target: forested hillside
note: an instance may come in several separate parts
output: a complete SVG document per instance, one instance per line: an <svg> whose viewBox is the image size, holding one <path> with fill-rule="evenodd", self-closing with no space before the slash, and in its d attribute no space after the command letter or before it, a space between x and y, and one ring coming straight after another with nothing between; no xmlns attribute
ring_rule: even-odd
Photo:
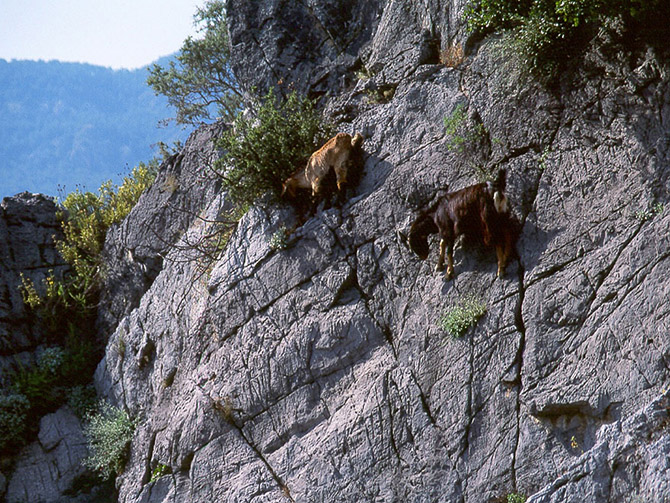
<svg viewBox="0 0 670 503"><path fill-rule="evenodd" d="M158 122L174 114L167 107L165 98L155 96L153 90L146 84L147 70L117 70L84 64L35 61L0 61L0 198L26 190L55 196L60 185L68 192L81 185L90 190L96 189L103 180L117 179L140 161L146 161L159 154L155 144L160 141L169 144L188 135L179 126L159 127Z"/></svg>

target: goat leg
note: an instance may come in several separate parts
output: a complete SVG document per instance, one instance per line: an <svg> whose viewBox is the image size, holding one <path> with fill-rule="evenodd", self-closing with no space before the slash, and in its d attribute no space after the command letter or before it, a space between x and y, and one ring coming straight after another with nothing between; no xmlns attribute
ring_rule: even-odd
<svg viewBox="0 0 670 503"><path fill-rule="evenodd" d="M498 265L497 275L499 278L503 277L506 265L507 253L506 247L507 248L506 244L496 244L496 249Z"/></svg>
<svg viewBox="0 0 670 503"><path fill-rule="evenodd" d="M444 268L444 262L446 246L447 246L446 240L442 239L441 238L440 245L440 250L438 262L436 267L436 271L442 271Z"/></svg>
<svg viewBox="0 0 670 503"><path fill-rule="evenodd" d="M454 274L454 269L453 252L454 246L452 242L447 248L447 265L446 276L447 280L452 278Z"/></svg>

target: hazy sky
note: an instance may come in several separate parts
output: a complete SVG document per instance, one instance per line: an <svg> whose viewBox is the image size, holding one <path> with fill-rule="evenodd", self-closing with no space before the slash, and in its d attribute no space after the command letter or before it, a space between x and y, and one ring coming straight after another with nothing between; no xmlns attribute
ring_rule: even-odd
<svg viewBox="0 0 670 503"><path fill-rule="evenodd" d="M148 64L161 57L177 51L186 37L196 34L192 19L197 7L205 4L204 0L0 0L0 59L60 60L70 62L82 62L117 68L137 68Z"/></svg>

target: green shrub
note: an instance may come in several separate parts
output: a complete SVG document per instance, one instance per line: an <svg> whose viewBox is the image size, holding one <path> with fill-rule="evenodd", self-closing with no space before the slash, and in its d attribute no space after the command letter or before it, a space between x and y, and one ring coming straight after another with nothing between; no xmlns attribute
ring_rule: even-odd
<svg viewBox="0 0 670 503"><path fill-rule="evenodd" d="M152 472L150 480L150 484L156 481L161 477L171 473L170 467L162 463L158 463Z"/></svg>
<svg viewBox="0 0 670 503"><path fill-rule="evenodd" d="M28 399L30 406L31 416L43 414L53 409L62 397L64 388L60 385L60 372L66 357L65 351L59 347L51 347L43 351L38 358L37 365L26 365L18 364L17 370L9 374L13 389L18 393Z"/></svg>
<svg viewBox="0 0 670 503"><path fill-rule="evenodd" d="M73 332L66 337L64 346L49 347L40 354L35 364L16 363L15 369L6 372L3 385L0 394L14 394L22 396L28 403L28 412L24 426L21 430L25 440L36 431L42 416L55 410L67 401L79 416L83 418L84 412L74 401L78 393L77 388L90 382L98 360L98 353L88 337L81 337ZM91 401L95 401L95 392L90 385L86 393Z"/></svg>
<svg viewBox="0 0 670 503"><path fill-rule="evenodd" d="M98 411L88 417L88 422L83 430L88 443L89 457L83 461L86 466L98 472L103 478L108 479L122 472L127 460L129 445L137 423L129 417L128 413L105 402L101 402Z"/></svg>
<svg viewBox="0 0 670 503"><path fill-rule="evenodd" d="M230 45L226 20L224 2L219 0L208 0L202 7L197 9L194 19L199 36L187 38L176 56L165 67L155 64L150 67L147 83L154 89L155 93L166 96L169 104L175 108L177 113L176 122L184 124L199 125L202 121L214 118L214 106L218 116L230 121L238 114L241 103L241 90L229 65L230 53Z"/></svg>
<svg viewBox="0 0 670 503"><path fill-rule="evenodd" d="M525 503L526 501L526 496L523 495L519 493L511 493L507 495L507 499L506 502L509 503Z"/></svg>
<svg viewBox="0 0 670 503"><path fill-rule="evenodd" d="M582 46L579 40L592 33L608 19L619 17L630 20L643 20L659 9L669 10L660 0L474 0L466 10L465 19L469 29L484 34L496 31L505 31L511 34L508 47L508 55L517 58L523 66L541 80L552 80L568 61L570 56L576 55Z"/></svg>
<svg viewBox="0 0 670 503"><path fill-rule="evenodd" d="M288 246L288 242L290 235L290 230L286 227L282 225L274 232L269 241L269 245L272 250L285 250Z"/></svg>
<svg viewBox="0 0 670 503"><path fill-rule="evenodd" d="M449 116L443 117L445 132L448 138L448 149L454 152L463 153L467 148L475 147L477 143L485 138L487 131L481 123L472 124L468 121L467 114L467 107L463 104L458 104Z"/></svg>
<svg viewBox="0 0 670 503"><path fill-rule="evenodd" d="M48 374L55 375L60 371L65 359L65 353L63 349L58 347L49 347L40 354L38 360L38 367Z"/></svg>
<svg viewBox="0 0 670 503"><path fill-rule="evenodd" d="M479 319L486 313L486 305L474 296L470 295L461 300L457 305L446 312L439 321L439 326L453 337L457 338L462 336L470 327L474 326Z"/></svg>
<svg viewBox="0 0 670 503"><path fill-rule="evenodd" d="M84 419L94 413L96 408L96 392L94 387L91 384L75 386L69 389L67 395L67 403L77 417L83 420Z"/></svg>
<svg viewBox="0 0 670 503"><path fill-rule="evenodd" d="M57 243L58 250L66 262L72 266L77 280L73 286L77 287L78 292L88 293L88 289L96 286L100 273L100 256L107 231L111 225L121 222L128 214L137 202L140 196L151 184L155 178L157 169L157 161L147 164L141 163L125 178L120 186L113 185L111 181L103 183L96 194L91 192L83 192L78 189L67 195L62 204L67 212L67 218L63 224L64 239Z"/></svg>
<svg viewBox="0 0 670 503"><path fill-rule="evenodd" d="M96 310L103 267L100 255L108 228L123 219L129 213L141 194L152 182L156 173L157 163L141 164L125 177L120 187L106 181L96 193L75 191L63 199L62 221L64 237L55 244L61 255L71 266L70 272L58 277L52 270L39 286L23 276L21 290L24 301L42 323L49 343L58 345L44 350L35 365L20 365L6 376L6 388L27 398L29 411L26 428L22 431L25 435L35 431L41 416L54 410L68 401L77 414L84 415L89 406L85 403L90 392L77 391L75 387L90 383L102 349L97 341L95 328Z"/></svg>
<svg viewBox="0 0 670 503"><path fill-rule="evenodd" d="M222 135L217 144L223 151L222 157L216 162L216 171L222 177L224 189L228 191L229 198L237 206L251 205L261 196L267 193L280 196L283 181L298 168L305 165L311 154L327 140L335 132L333 126L326 122L316 109L313 101L299 96L294 90L284 99L278 98L272 89L267 95L258 101L251 115L241 114L236 118L234 126Z"/></svg>
<svg viewBox="0 0 670 503"><path fill-rule="evenodd" d="M6 394L2 393L0 396L0 452L9 452L14 451L23 445L27 428L28 412L30 408L30 403L27 397L19 393L12 393Z"/></svg>
<svg viewBox="0 0 670 503"><path fill-rule="evenodd" d="M638 210L635 214L635 218L641 222L645 222L652 219L656 216L662 213L664 209L663 203L656 203L651 205L644 209Z"/></svg>
<svg viewBox="0 0 670 503"><path fill-rule="evenodd" d="M64 360L60 369L59 375L63 385L70 387L89 383L99 361L101 346L95 339L94 326L90 326L86 332L82 332L75 329L75 327L71 327L65 338L64 347Z"/></svg>
<svg viewBox="0 0 670 503"><path fill-rule="evenodd" d="M125 178L120 186L113 185L110 181L103 183L97 193L76 190L65 197L61 204L65 210L61 216L64 238L56 242L56 246L63 259L71 266L72 271L64 277L57 277L51 270L43 282L41 295L36 286L29 279L22 276L21 292L25 303L32 309L45 324L48 332L61 332L63 329L93 315L96 306L102 272L101 253L107 231L110 226L123 220L134 206L142 192L148 188L155 178L158 163L154 161L146 165L141 163Z"/></svg>

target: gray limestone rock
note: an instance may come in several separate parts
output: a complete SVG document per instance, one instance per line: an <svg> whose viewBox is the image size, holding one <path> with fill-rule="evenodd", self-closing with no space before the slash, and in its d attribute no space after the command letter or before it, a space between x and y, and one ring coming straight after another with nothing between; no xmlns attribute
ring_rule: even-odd
<svg viewBox="0 0 670 503"><path fill-rule="evenodd" d="M245 89L294 82L298 89L323 98L326 112L347 132L361 131L366 136L364 176L343 207L321 210L291 234L284 249L271 246L272 235L282 226L295 227L292 209L265 201L249 210L220 254L206 256L196 244L212 239L216 220L227 206L214 177L201 177L201 157L212 159L217 125L197 132L181 155L164 163L158 179L124 223L108 234L109 287L101 304L100 327L110 338L96 375L97 392L139 419L125 471L117 479L120 502L242 501L247 502L501 502L511 493L528 495L531 502L586 501L604 503L670 499L667 481L670 282L670 141L670 63L667 54L623 46L607 29L597 34L579 64L551 90L531 80L501 50L497 39L470 39L460 21L465 2L227 1L234 68ZM418 208L443 190L463 188L500 167L508 169L508 196L521 229L515 257L503 278L496 278L495 252L464 242L456 248L456 278L448 281L435 270L438 240L424 263L409 251L405 237ZM460 338L452 338L439 327L439 319L463 298L473 295L486 304L486 314ZM440 63L440 52L458 43L464 47L463 61L449 67ZM443 121L464 109L459 149ZM45 428L41 445L54 444ZM382 99L369 99L379 89Z"/></svg>
<svg viewBox="0 0 670 503"><path fill-rule="evenodd" d="M593 445L586 449L580 446L574 448L583 452L560 477L528 499L528 503L576 503L586 501L665 501L670 490L670 467L667 460L670 450L670 437L668 433L670 398L667 390L629 418L602 427L598 432Z"/></svg>
<svg viewBox="0 0 670 503"><path fill-rule="evenodd" d="M435 254L422 264L401 240L415 208L446 184L456 188L476 180L461 154L450 151L441 121L460 102L483 110L478 115L486 122L487 89L464 97L458 87L473 77L450 68L424 67L398 88L392 102L363 110L351 126L357 130L367 126L365 178L345 208L320 212L294 234L287 249L274 251L268 243L276 228L293 220L287 210L254 208L245 216L219 260L207 274L173 250L149 291L112 337L97 376L98 389L145 419L133 441L130 469L120 477L120 501L174 501L210 498L233 501L496 501L513 491L530 495L569 469L578 455L594 447L601 429L628 417L649 402L667 379L667 312L662 301L668 265L667 211L642 221L633 210L652 200L659 184L621 162L615 169L591 161L589 171L574 169L576 151L563 146L574 120L556 116L553 98L539 95L548 113L533 116L543 127L556 127L556 135L535 136L533 131L509 138L515 154L504 158L502 145L490 148L489 158L507 167L514 210L524 224L516 260L503 280L496 279L493 253L464 245L456 251L457 279L449 282L433 271ZM437 327L444 310L469 293L485 300L488 314L460 340L452 340ZM158 463L170 466L170 474L151 482L148 475ZM510 127L492 114L488 128ZM557 141L547 155L535 142ZM626 153L615 151L608 160L625 159ZM600 155L588 148L580 156ZM509 93L506 100L528 99ZM641 149L630 137L628 148ZM125 354L117 352L122 339Z"/></svg>
<svg viewBox="0 0 670 503"><path fill-rule="evenodd" d="M54 413L44 416L41 420L38 440L23 448L17 458L14 470L8 484L5 499L6 503L33 502L62 502L111 501L98 487L91 493L90 482L95 480L90 472L81 463L88 453L79 419L67 408L62 408Z"/></svg>
<svg viewBox="0 0 670 503"><path fill-rule="evenodd" d="M103 336L108 337L121 319L137 306L141 297L149 287L163 267L163 257L189 225L197 220L204 207L220 190L220 183L212 170L218 154L213 143L225 126L220 124L202 125L189 137L182 151L163 162L155 182L140 199L126 219L120 224L109 229L103 254L106 266L106 272L101 290L101 295L97 326Z"/></svg>
<svg viewBox="0 0 670 503"><path fill-rule="evenodd" d="M458 21L461 3L417 5L391 1L370 6L371 17L348 43L333 36L339 17L323 31L313 19L330 8L329 2L228 2L234 63L244 86L266 86L284 77L319 95L324 85L334 93L325 110L341 120L340 129L365 133L365 176L343 208L320 211L293 234L286 249L273 249L268 242L281 225L293 226L294 218L286 207L255 207L244 217L218 260L204 269L195 256L185 261L177 246L165 255L163 266L137 307L117 326L95 378L100 392L142 419L132 443L129 469L118 478L120 501L167 502L210 499L222 501L330 501L497 502L512 493L535 494L530 501L559 501L588 493L594 502L618 502L635 495L670 498L663 476L667 449L663 401L654 401L670 379L667 296L670 261L668 234L668 145L664 124L670 110L669 63L654 53L632 55L628 67L602 56L609 41L603 33L563 89L550 91L514 71L493 41L468 41ZM495 253L466 243L456 249L456 278L450 282L434 271L436 252L424 263L411 253L404 241L415 210L447 186L456 189L477 181L479 170L508 169L508 193L522 228L516 256L503 279L496 279ZM452 339L437 326L442 314L470 294L486 303L486 315L460 339ZM393 84L393 92L380 101L364 99L370 84L355 75L357 57L378 72L369 78L374 85ZM464 148L456 149L443 123L461 105L467 110ZM453 69L435 63L435 41L441 50L453 43L469 44L462 64ZM352 2L345 15L355 27L364 2ZM191 225L185 237L206 235L205 225ZM151 481L151 472L160 464L170 468L164 476ZM213 198L207 214L217 215L223 202Z"/></svg>
<svg viewBox="0 0 670 503"><path fill-rule="evenodd" d="M41 195L24 192L15 196L4 198L0 204L0 371L14 361L14 356L34 350L37 346L46 342L40 328L35 324L23 301L19 287L22 285L21 274L34 283L38 291L43 291L42 281L52 269L55 274L62 274L68 267L61 259L55 247L54 238L62 233L60 222L57 215L59 210L53 199Z"/></svg>

